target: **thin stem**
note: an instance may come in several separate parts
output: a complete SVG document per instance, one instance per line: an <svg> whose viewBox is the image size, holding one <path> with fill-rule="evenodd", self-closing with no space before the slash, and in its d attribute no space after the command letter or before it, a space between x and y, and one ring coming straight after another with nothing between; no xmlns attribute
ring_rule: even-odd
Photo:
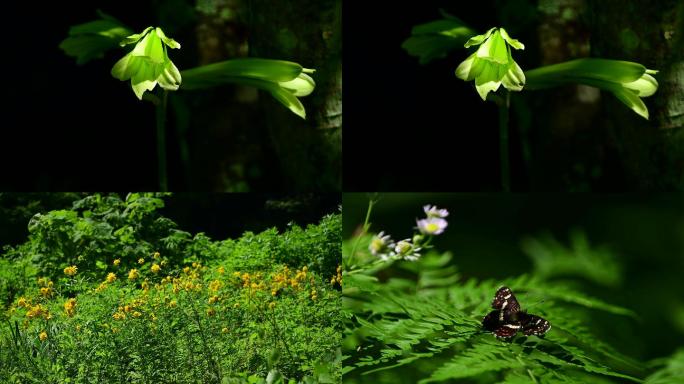
<svg viewBox="0 0 684 384"><path fill-rule="evenodd" d="M166 116L168 92L164 89L161 99L161 103L157 104L156 111L157 148L158 164L158 179L160 191L164 192L168 191L167 176L166 147Z"/></svg>
<svg viewBox="0 0 684 384"><path fill-rule="evenodd" d="M353 260L362 237L367 233L370 228L370 218L372 210L374 205L377 201L374 197L369 198L369 202L366 214L364 223L362 227L362 231L357 235L357 239L353 245L351 252L347 260L342 260L346 268L344 269L349 269L348 261ZM347 263L344 262L347 261Z"/></svg>
<svg viewBox="0 0 684 384"><path fill-rule="evenodd" d="M509 154L509 119L510 97L510 93L506 91L504 99L499 104L499 114L500 156L501 182L503 192L510 192L510 177Z"/></svg>

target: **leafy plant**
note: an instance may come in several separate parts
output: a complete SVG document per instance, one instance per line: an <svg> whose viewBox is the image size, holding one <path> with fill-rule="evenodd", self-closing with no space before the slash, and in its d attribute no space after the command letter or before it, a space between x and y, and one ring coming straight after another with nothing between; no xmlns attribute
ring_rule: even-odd
<svg viewBox="0 0 684 384"><path fill-rule="evenodd" d="M133 49L121 59L115 63L111 71L112 76L122 81L130 80L131 87L138 99L151 101L156 107L156 120L159 187L161 191L168 191L166 168L166 120L168 91L204 89L233 83L251 86L267 91L277 100L299 117L306 119L306 112L299 98L311 94L315 87L315 80L310 76L316 70L304 68L297 63L286 61L254 58L229 60L180 71L170 59L166 48L180 49L182 45L165 35L160 27L148 27L140 33L134 34L131 29L113 17L98 10L99 19L74 26L70 28L68 37L60 43L60 47L66 54L75 58L78 64L83 64L97 58L102 58L105 52L121 46L135 45ZM157 84L163 89L159 92L151 93Z"/></svg>
<svg viewBox="0 0 684 384"><path fill-rule="evenodd" d="M510 191L509 149L508 134L510 99L510 91L540 90L570 84L582 84L608 91L629 108L645 119L649 118L648 110L641 98L653 95L658 87L658 81L653 77L658 71L648 69L641 64L632 62L597 58L584 58L524 71L513 59L510 48L523 50L525 45L509 36L505 29L495 27L480 35L463 21L442 11L442 19L415 26L409 38L401 45L410 55L418 57L421 64L425 64L435 59L445 57L456 48L478 46L477 51L473 53L455 69L455 76L465 81L474 81L476 90L482 99L494 101L499 108L499 119L501 184L504 191ZM506 89L496 92L502 84Z"/></svg>
<svg viewBox="0 0 684 384"><path fill-rule="evenodd" d="M399 383L404 382L505 382L509 383L600 382L675 382L681 370L681 354L646 365L625 354L602 337L601 327L594 320L599 317L608 318L614 328L638 320L638 315L631 310L591 296L568 277L572 276L600 283L605 278L609 285L619 283L621 272L606 249L589 247L585 237L577 231L572 237L572 246L567 248L547 236L540 240L526 239L523 246L536 262L535 272L496 280L467 277L459 272L457 259L449 253L430 252L415 261L399 260L380 261L373 253L373 243L379 236L370 233L370 221L368 217L361 234L345 240L343 247L344 272L343 311L345 329L343 345L345 382ZM482 319L489 311L494 293L503 285L511 287L524 309L529 308L549 321L553 327L543 337L519 335L509 340L499 340L483 329ZM580 260L579 266L571 268L571 260ZM611 265L602 273L593 271ZM653 374L653 367L664 367Z"/></svg>
<svg viewBox="0 0 684 384"><path fill-rule="evenodd" d="M290 230L280 233L274 228L258 234L248 233L239 238L214 241L200 232L194 236L177 228L174 222L158 214L165 194L128 194L124 200L116 195L92 195L76 201L71 208L37 215L31 220L29 239L0 257L0 291L3 295L2 325L0 329L0 381L11 383L64 382L290 383L332 383L340 381L340 270L336 268L339 262L340 214L332 214L305 229L292 225Z"/></svg>

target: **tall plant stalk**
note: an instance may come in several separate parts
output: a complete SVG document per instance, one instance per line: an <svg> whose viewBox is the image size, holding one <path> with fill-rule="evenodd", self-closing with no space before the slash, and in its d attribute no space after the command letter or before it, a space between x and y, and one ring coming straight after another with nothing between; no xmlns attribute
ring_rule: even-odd
<svg viewBox="0 0 684 384"><path fill-rule="evenodd" d="M509 145L509 120L510 98L510 92L505 91L505 95L499 103L499 144L500 160L501 182L502 190L505 192L511 192L510 182Z"/></svg>
<svg viewBox="0 0 684 384"><path fill-rule="evenodd" d="M159 190L163 192L168 191L167 173L166 150L166 116L168 92L165 89L162 93L161 98L156 107L156 118L157 152L158 176Z"/></svg>

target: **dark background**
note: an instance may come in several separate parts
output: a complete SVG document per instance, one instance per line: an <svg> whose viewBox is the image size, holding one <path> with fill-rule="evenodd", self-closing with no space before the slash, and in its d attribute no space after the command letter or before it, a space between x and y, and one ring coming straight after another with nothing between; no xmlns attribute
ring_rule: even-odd
<svg viewBox="0 0 684 384"><path fill-rule="evenodd" d="M412 26L441 18L439 8L457 16L479 30L486 30L495 22L490 15L496 15L494 1L460 2L427 0L411 6L393 6L384 1L362 2L347 2L344 9L345 31L345 43L350 49L345 52L345 117L348 128L344 141L345 152L355 154L346 157L344 170L345 190L426 191L443 189L476 191L483 190L498 190L498 139L496 106L482 102L472 86L456 78L453 74L456 67L466 56L466 50L458 51L444 59L436 60L426 65L420 65L417 58L408 55L401 47L402 42L409 37ZM513 168L513 178L518 179L517 168Z"/></svg>
<svg viewBox="0 0 684 384"><path fill-rule="evenodd" d="M341 169L339 129L318 129L320 104L327 98L326 76L333 76L323 65L329 52L339 51L339 47L308 49L309 37L297 32L298 42L286 50L268 49L262 42L275 40L266 27L286 29L287 24L302 25L295 17L268 21L271 16L261 12L270 2L262 0L216 2L205 0L102 0L37 3L33 2L10 2L2 10L7 21L2 26L4 60L0 64L4 85L0 142L0 190L25 191L122 190L158 190L156 156L155 111L153 106L136 98L127 82L120 82L109 75L112 65L125 54L124 50L108 51L104 57L79 66L57 47L67 35L70 26L98 19L97 8L117 18L137 33L148 26L161 26L168 35L181 43L182 50L169 50L170 57L180 70L244 55L259 48L255 56L301 62L304 66L318 68L316 93L302 99L309 116L306 122L288 111L268 94L232 85L201 91L171 93L167 118L167 145L169 190L236 192L265 191L339 191ZM318 2L318 7L302 7L291 12L300 12L310 31L320 34L321 20L310 16L324 7L334 8L336 0ZM316 51L316 58L304 57L299 52ZM280 130L286 131L291 140L280 138Z"/></svg>
<svg viewBox="0 0 684 384"><path fill-rule="evenodd" d="M682 111L667 110L667 105L679 105L684 98L684 85L668 75L677 73L674 64L681 60L683 40L664 40L663 33L684 26L681 1L657 0L646 7L640 1L570 0L484 0L471 2L427 0L405 7L382 1L345 3L345 42L349 48L345 54L345 117L349 126L344 141L345 150L353 155L346 158L344 171L345 191L500 191L498 111L493 102L482 102L472 85L454 77L454 70L472 50L460 49L424 65L400 47L413 26L440 19L439 9L443 9L482 33L493 26L504 26L509 34L525 44L525 51L513 51L513 57L524 70L581 57L596 57L634 61L659 70L660 89L653 97L644 99L651 114L651 121L644 120L607 93L590 102L580 102L581 89L574 85L545 91L513 93L510 117L510 160L513 191L580 192L671 191L684 189L684 153L681 149L684 138Z"/></svg>
<svg viewBox="0 0 684 384"><path fill-rule="evenodd" d="M69 26L96 19L95 9L99 8L135 28L142 28L157 21L150 6L141 1L107 1L88 4L76 2L12 2L5 5L4 16L18 21L3 23L2 35L10 37L4 42L5 56L0 68L4 76L6 94L2 107L3 117L0 162L3 176L0 185L2 190L20 190L128 189L156 189L156 160L154 126L154 109L146 103L139 102L125 83L112 78L109 72L113 64L124 52L111 52L102 60L96 60L80 67L57 47L67 35Z"/></svg>
<svg viewBox="0 0 684 384"><path fill-rule="evenodd" d="M412 236L416 218L424 217L422 206L430 203L450 211L446 233L434 238L435 251L452 253L453 260L464 280L473 277L480 279L503 279L532 271L532 261L522 252L521 243L525 237L542 237L549 234L565 246L570 248L569 233L578 229L585 233L591 247L607 247L616 257L623 270L622 285L611 288L580 279L571 280L584 291L607 302L632 309L638 314L639 320L616 324L614 317L595 314L605 328L599 338L609 341L625 353L640 359L649 359L667 355L684 344L684 304L681 293L684 270L684 198L679 195L642 195L578 194L558 195L540 194L518 195L486 194L428 194L386 193L380 195L370 218L372 234L383 230L396 240ZM344 198L343 238L348 239L364 222L369 196L361 193L345 193Z"/></svg>

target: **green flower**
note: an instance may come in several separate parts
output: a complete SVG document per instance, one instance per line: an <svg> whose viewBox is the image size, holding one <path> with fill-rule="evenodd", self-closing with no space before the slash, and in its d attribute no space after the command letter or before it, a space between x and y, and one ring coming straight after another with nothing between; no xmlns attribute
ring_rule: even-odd
<svg viewBox="0 0 684 384"><path fill-rule="evenodd" d="M625 105L644 118L649 119L649 112L641 98L652 96L658 90L658 81L652 76L659 71L648 69L639 63L624 61L593 58L585 58L541 67L527 72L527 82L526 89L531 90L544 89L559 86L570 83L577 83L591 86L611 92Z"/></svg>
<svg viewBox="0 0 684 384"><path fill-rule="evenodd" d="M167 47L176 49L180 48L180 44L174 40L165 36L160 28L147 27L142 33L128 36L119 44L123 46L136 43L134 49L115 64L111 71L112 76L122 81L130 79L132 88L137 97L141 100L145 91L151 91L158 83L164 90L177 90L181 82L180 72L167 55Z"/></svg>
<svg viewBox="0 0 684 384"><path fill-rule="evenodd" d="M476 89L481 98L485 100L489 92L498 90L501 84L506 88L512 91L521 91L525 83L525 76L521 68L512 58L510 47L524 50L524 45L517 40L510 37L503 28L492 28L484 34L472 37L463 45L467 48L471 46L479 45L479 49L458 66L455 72L456 76L465 81L475 80Z"/></svg>

